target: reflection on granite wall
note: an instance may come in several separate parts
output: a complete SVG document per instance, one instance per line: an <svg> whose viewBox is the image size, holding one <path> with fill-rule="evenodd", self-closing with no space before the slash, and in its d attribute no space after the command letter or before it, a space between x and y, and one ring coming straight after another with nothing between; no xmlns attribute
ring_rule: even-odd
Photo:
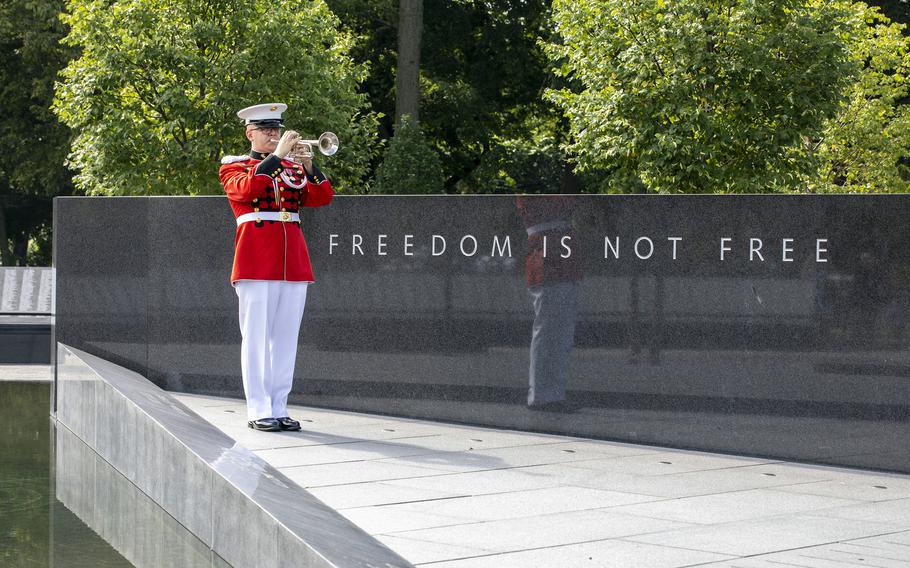
<svg viewBox="0 0 910 568"><path fill-rule="evenodd" d="M903 221L910 213L909 196L423 196L419 197L337 197L330 207L303 211L302 220L317 278L308 295L292 402L642 442L910 472L910 344L906 322L910 307L910 258ZM223 197L198 198L60 198L56 200L57 340L139 371L168 389L241 396L236 299L229 282L234 224Z"/></svg>
<svg viewBox="0 0 910 568"><path fill-rule="evenodd" d="M132 566L139 568L179 567L183 566L223 568L231 566L165 511L151 498L137 487L63 425L54 428L55 447L54 452L55 462L53 483L57 500L56 507L62 505L74 514L123 557L120 562L96 560L96 566ZM74 546L64 538L54 538L54 555L60 559L55 565L64 566L75 555L89 565L80 555L80 550L68 551L68 546ZM58 527L58 516L65 522L72 524L64 515L54 515L54 536L67 530L66 526Z"/></svg>

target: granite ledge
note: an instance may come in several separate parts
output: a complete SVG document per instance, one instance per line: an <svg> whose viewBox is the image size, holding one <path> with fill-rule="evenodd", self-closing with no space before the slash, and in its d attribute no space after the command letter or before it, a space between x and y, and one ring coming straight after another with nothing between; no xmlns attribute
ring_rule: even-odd
<svg viewBox="0 0 910 568"><path fill-rule="evenodd" d="M262 566L262 559L270 559L269 565L323 568L413 568L409 563L296 484L285 475L239 444L141 375L77 349L58 343L58 406L56 418L222 558L237 568ZM114 437L105 429L122 422L110 419L111 414L126 418L127 428L121 428ZM247 516L257 519L253 524Z"/></svg>

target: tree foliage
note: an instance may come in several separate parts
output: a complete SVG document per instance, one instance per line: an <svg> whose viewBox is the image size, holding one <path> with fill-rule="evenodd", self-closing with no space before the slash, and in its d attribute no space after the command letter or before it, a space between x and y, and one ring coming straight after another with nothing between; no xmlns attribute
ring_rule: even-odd
<svg viewBox="0 0 910 568"><path fill-rule="evenodd" d="M70 0L64 20L71 28L66 43L82 49L82 56L66 67L54 107L61 119L75 130L76 137L68 160L78 172L74 180L80 188L91 194L177 194L219 193L216 171L221 154L243 152L249 148L235 111L253 103L280 101L290 105L284 119L288 126L313 137L325 130L335 131L344 142L330 169L339 189L356 191L362 187L375 143L376 118L357 88L366 71L349 58L351 38L338 30L338 21L322 0Z"/></svg>
<svg viewBox="0 0 910 568"><path fill-rule="evenodd" d="M910 24L910 1L906 0L869 0L866 4L875 7L879 7L884 15L890 20L897 23L906 24ZM908 35L909 30L905 27L903 30L904 35Z"/></svg>
<svg viewBox="0 0 910 568"><path fill-rule="evenodd" d="M709 192L758 192L795 188L804 173L816 169L811 153L792 150L820 136L828 119L836 114L845 86L853 76L852 59L843 39L848 24L845 9L836 3L796 0L727 2L711 0L554 0L554 20L563 41L547 45L562 75L576 82L574 87L550 91L549 96L567 113L575 140L569 148L582 169L601 167L613 169L612 184L621 188L639 179L652 191L672 193Z"/></svg>
<svg viewBox="0 0 910 568"><path fill-rule="evenodd" d="M374 192L384 194L425 194L442 193L444 189L442 171L438 155L427 143L419 127L409 115L405 114L401 118L395 134L386 150L383 161L377 170Z"/></svg>
<svg viewBox="0 0 910 568"><path fill-rule="evenodd" d="M64 165L70 139L70 131L59 123L49 108L53 97L56 74L72 56L72 52L59 43L66 30L58 18L64 0L8 0L0 4L0 98L3 108L0 118L0 265L25 264L28 258L32 264L50 264L49 228L51 221L51 196L72 193L71 174Z"/></svg>
<svg viewBox="0 0 910 568"><path fill-rule="evenodd" d="M910 90L910 38L903 34L907 25L892 23L877 10L858 2L848 5L850 27L845 39L850 45L854 63L859 72L847 92L848 96L841 105L838 114L828 122L822 136L814 145L820 161L819 170L805 180L804 185L809 191L822 192L880 193L910 191L910 105L906 104Z"/></svg>
<svg viewBox="0 0 910 568"><path fill-rule="evenodd" d="M549 0L425 0L423 18L424 30L420 58L421 101L420 124L422 132L439 153L446 181L446 191L452 193L486 192L501 179L476 176L475 171L494 149L499 157L517 144L532 144L542 116L547 118L546 127L560 127L552 105L542 99L541 94L551 80L548 62L538 40L550 35ZM369 62L372 71L364 86L374 108L386 116L381 123L383 138L391 138L395 105L397 0L326 0L344 25L350 28L357 38L354 54L357 61ZM558 137L557 132L544 132L541 136Z"/></svg>

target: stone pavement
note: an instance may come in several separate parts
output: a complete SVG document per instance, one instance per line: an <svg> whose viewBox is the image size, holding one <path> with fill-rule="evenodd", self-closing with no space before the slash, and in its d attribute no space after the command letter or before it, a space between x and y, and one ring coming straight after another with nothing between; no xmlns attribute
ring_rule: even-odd
<svg viewBox="0 0 910 568"><path fill-rule="evenodd" d="M247 428L243 401L177 393L175 397L414 564L436 568L577 568L581 567L630 568L701 566L750 568L779 566L910 568L910 476L904 476L705 453L294 406L291 415L301 420L305 429L298 433L262 433Z"/></svg>
<svg viewBox="0 0 910 568"><path fill-rule="evenodd" d="M49 365L20 365L0 364L0 380L9 381L36 381L41 382L53 380L53 368Z"/></svg>

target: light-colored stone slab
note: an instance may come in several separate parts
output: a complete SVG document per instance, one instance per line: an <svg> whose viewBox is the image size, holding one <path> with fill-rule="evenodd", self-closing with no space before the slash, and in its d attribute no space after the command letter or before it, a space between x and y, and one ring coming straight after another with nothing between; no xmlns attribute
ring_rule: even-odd
<svg viewBox="0 0 910 568"><path fill-rule="evenodd" d="M292 408L292 415L306 420L302 434L272 434L244 430L244 415L228 416L238 406L219 407L213 399L192 403L182 399L205 417L216 416L215 423L343 515L412 562L434 568L534 568L733 566L842 566L857 551L910 553L910 545L879 540L910 528L910 476L897 475L574 438L524 433L321 409ZM802 549L823 559L794 561ZM891 568L886 557L880 566Z"/></svg>
<svg viewBox="0 0 910 568"><path fill-rule="evenodd" d="M849 478L780 487L779 490L793 493L846 498L863 501L883 501L910 498L910 484L892 480L878 479L872 477L865 479Z"/></svg>
<svg viewBox="0 0 910 568"><path fill-rule="evenodd" d="M380 542L403 556L416 565L454 559L475 557L475 556L491 554L493 552L464 546L455 546L416 540L390 535L376 537Z"/></svg>
<svg viewBox="0 0 910 568"><path fill-rule="evenodd" d="M607 471L647 476L672 474L753 466L769 462L765 460L758 460L733 456L721 456L689 452L674 451L670 452L658 452L641 455L618 456L607 459L598 459L585 461L577 464L577 467L599 471Z"/></svg>
<svg viewBox="0 0 910 568"><path fill-rule="evenodd" d="M393 459L397 463L404 463L451 472L465 472L525 466L578 462L589 460L602 459L602 455L589 450L580 450L578 445L571 442L555 443L455 452L430 452Z"/></svg>
<svg viewBox="0 0 910 568"><path fill-rule="evenodd" d="M699 551L612 540L606 540L595 542L485 556L432 564L432 568L673 568L698 565L708 562L721 560L730 557L723 555Z"/></svg>
<svg viewBox="0 0 910 568"><path fill-rule="evenodd" d="M464 497L464 495L449 491L439 491L409 487L405 484L394 485L390 483L378 482L340 486L311 488L309 492L333 508L342 511L349 508L409 503L437 502L454 497Z"/></svg>
<svg viewBox="0 0 910 568"><path fill-rule="evenodd" d="M364 507L339 511L346 517L372 535L384 533L393 535L399 532L458 525L475 522L427 513L420 513L412 511L398 510L392 507Z"/></svg>
<svg viewBox="0 0 910 568"><path fill-rule="evenodd" d="M838 568L852 566L865 566L879 568L910 568L910 531L882 536L837 543L739 559L715 564L708 564L713 568L779 568L789 566L797 566L807 568Z"/></svg>
<svg viewBox="0 0 910 568"><path fill-rule="evenodd" d="M799 513L852 505L857 505L859 501L811 495L793 494L767 489L760 489L675 499L671 499L618 507L614 510L623 513L690 523L710 525L754 519L788 513Z"/></svg>
<svg viewBox="0 0 910 568"><path fill-rule="evenodd" d="M293 466L312 465L384 459L423 454L427 451L416 444L404 442L389 442L354 441L327 445L313 445L304 451L297 448L284 448L265 450L258 450L257 454L274 466L280 468Z"/></svg>
<svg viewBox="0 0 910 568"><path fill-rule="evenodd" d="M284 467L280 470L296 483L306 488L343 486L362 483L382 481L413 480L420 480L427 476L435 477L448 476L445 472L424 468L404 465L382 461L361 461L291 467ZM413 484L414 488L438 489L434 484L421 485Z"/></svg>
<svg viewBox="0 0 910 568"><path fill-rule="evenodd" d="M795 486L801 483L814 483L813 477L803 475L800 471L771 473L765 470L765 466L750 466L752 467L717 469L666 475L646 476L593 471L588 475L572 482L581 486L631 492L671 498L678 498L732 492L760 488ZM580 471L591 471L577 468Z"/></svg>
<svg viewBox="0 0 910 568"><path fill-rule="evenodd" d="M766 518L670 531L648 535L629 537L628 540L666 546L679 547L740 556L747 556L811 546L817 546L834 542L882 535L898 531L900 527L884 523L815 516L802 514Z"/></svg>
<svg viewBox="0 0 910 568"><path fill-rule="evenodd" d="M566 486L552 488L485 495L440 501L410 503L393 506L401 509L479 521L486 521L535 516L563 512L600 508L647 501L654 498L647 496Z"/></svg>
<svg viewBox="0 0 910 568"><path fill-rule="evenodd" d="M566 479L556 475L542 474L534 471L535 467L487 470L461 473L445 473L433 470L423 471L434 471L437 475L394 480L388 482L393 485L406 485L410 487L440 491L445 490L467 495L479 495L564 486Z"/></svg>
<svg viewBox="0 0 910 568"><path fill-rule="evenodd" d="M609 509L597 509L467 524L437 528L430 528L394 533L396 536L441 544L462 545L500 552L508 552L560 546L634 535L685 528L691 525L684 523L651 519L616 513Z"/></svg>
<svg viewBox="0 0 910 568"><path fill-rule="evenodd" d="M910 527L910 499L900 499L900 500L866 503L858 505L831 508L824 511L824 515L838 518L890 523L897 525ZM907 553L910 559L910 549Z"/></svg>
<svg viewBox="0 0 910 568"><path fill-rule="evenodd" d="M5 364L0 366L0 381L12 381L47 382L53 380L53 367L46 365L9 365Z"/></svg>

